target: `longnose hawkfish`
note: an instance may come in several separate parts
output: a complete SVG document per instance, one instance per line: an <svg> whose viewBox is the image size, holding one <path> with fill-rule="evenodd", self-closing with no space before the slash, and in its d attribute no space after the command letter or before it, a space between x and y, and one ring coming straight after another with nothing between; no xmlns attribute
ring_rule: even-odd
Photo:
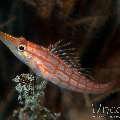
<svg viewBox="0 0 120 120"><path fill-rule="evenodd" d="M115 87L117 83L115 80L107 83L97 83L93 81L88 77L83 74L84 73L79 72L77 68L74 68L72 67L68 64L60 57L56 54L56 50L54 49L58 49L62 51L62 50L59 46L59 42L54 45L52 45L49 49L26 40L26 39L22 37L18 38L2 32L0 32L0 39L11 51L15 56L31 68L36 74L41 76L45 79L61 87L78 92L95 93L103 93L110 90L114 87ZM64 55L65 57L65 54Z"/></svg>

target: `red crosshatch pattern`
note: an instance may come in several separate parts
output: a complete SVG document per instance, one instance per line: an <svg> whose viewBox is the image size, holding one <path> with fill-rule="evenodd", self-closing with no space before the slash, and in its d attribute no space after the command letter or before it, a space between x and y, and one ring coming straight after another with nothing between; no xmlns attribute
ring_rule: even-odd
<svg viewBox="0 0 120 120"><path fill-rule="evenodd" d="M17 46L20 44L22 44L26 46L26 49L20 54L23 55L25 59L27 59L29 63L28 65L30 68L34 68L34 70L41 74L46 79L59 86L73 90L79 92L97 93L102 93L109 90L113 88L117 83L115 80L108 83L100 84L101 83L96 83L91 80L83 74L77 71L77 69L73 68L68 65L59 57L53 53L48 49L34 43L28 41L24 38L16 38L12 36L2 32L0 32L0 36L6 41L12 42L13 45ZM4 41L3 43L5 43ZM24 63L24 60L23 61Z"/></svg>

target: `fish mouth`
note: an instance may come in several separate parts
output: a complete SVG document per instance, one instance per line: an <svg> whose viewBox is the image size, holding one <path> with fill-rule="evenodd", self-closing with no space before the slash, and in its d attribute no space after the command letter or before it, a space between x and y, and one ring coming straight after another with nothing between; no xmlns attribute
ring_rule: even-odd
<svg viewBox="0 0 120 120"><path fill-rule="evenodd" d="M10 46L8 45L11 44L16 45L17 43L17 39L14 37L6 33L0 31L0 39L6 46Z"/></svg>

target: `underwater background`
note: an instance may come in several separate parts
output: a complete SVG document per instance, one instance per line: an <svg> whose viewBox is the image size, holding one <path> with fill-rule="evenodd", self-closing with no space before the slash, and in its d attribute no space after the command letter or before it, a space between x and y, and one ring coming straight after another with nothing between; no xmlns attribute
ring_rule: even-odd
<svg viewBox="0 0 120 120"><path fill-rule="evenodd" d="M14 36L18 37L22 36L31 41L44 46L47 47L51 44L55 44L58 40L64 40L65 43L71 41L73 45L72 47L77 49L79 52L81 68L81 72L92 76L95 78L95 82L101 81L102 82L107 82L113 80L120 80L120 15L120 4L119 0L79 0L0 0L0 31L8 33ZM48 83L44 91L45 95L42 101L45 107L54 113L60 113L59 117L52 119L65 120L88 120L92 119L109 120L117 120L119 111L117 111L120 105L120 91L117 87L108 93L100 95L96 95L81 93L77 93L60 88L48 82ZM13 111L20 109L21 106L18 100L19 93L15 88L15 83L11 80L15 77L24 73L28 73L33 74L31 70L25 65L21 62L0 42L0 120L10 120L19 119L13 117ZM100 112L97 111L101 103L103 107L101 109L106 106L114 111L114 113L109 112L107 114L108 109L103 113L102 109ZM38 115L40 120L48 120L53 118L42 118L44 113ZM93 115L93 103L98 117L94 118ZM99 116L102 114L104 117ZM77 54L78 52L74 53Z"/></svg>

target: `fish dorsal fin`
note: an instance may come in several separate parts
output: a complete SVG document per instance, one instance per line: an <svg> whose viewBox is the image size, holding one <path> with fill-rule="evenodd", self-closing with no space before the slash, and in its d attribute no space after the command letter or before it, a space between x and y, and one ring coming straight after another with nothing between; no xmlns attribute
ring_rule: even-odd
<svg viewBox="0 0 120 120"><path fill-rule="evenodd" d="M80 67L80 56L78 51L77 48L74 48L72 43L70 42L66 42L65 44L65 41L61 40L60 40L53 45L52 44L49 46L49 50L54 54L58 55L64 62L74 68L77 68L79 71Z"/></svg>

